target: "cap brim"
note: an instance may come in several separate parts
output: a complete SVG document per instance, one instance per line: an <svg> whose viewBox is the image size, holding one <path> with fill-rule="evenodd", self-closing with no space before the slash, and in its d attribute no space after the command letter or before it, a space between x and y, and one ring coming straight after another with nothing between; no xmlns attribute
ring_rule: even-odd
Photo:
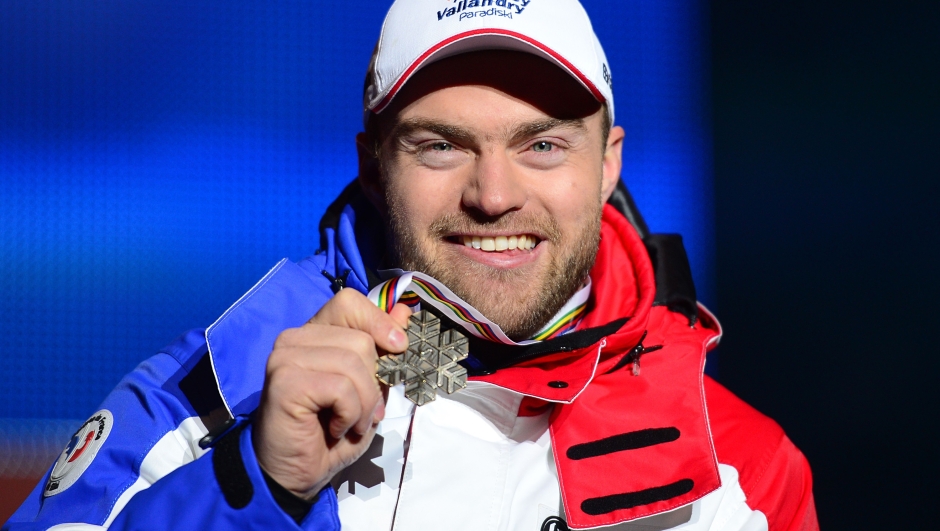
<svg viewBox="0 0 940 531"><path fill-rule="evenodd" d="M607 103L603 94L587 76L558 53L542 43L523 34L499 28L483 28L457 34L431 47L410 64L394 82L386 93L376 95L374 103L368 107L372 112L379 113L388 106L407 81L423 67L445 58L472 51L483 50L514 50L533 54L549 61L566 71L580 83L601 103Z"/></svg>

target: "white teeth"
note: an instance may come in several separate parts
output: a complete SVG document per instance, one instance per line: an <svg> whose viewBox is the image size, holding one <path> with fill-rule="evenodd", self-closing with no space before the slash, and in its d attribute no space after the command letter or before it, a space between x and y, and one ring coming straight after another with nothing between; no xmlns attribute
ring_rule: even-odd
<svg viewBox="0 0 940 531"><path fill-rule="evenodd" d="M537 242L535 237L524 235L515 235L511 236L496 236L492 237L484 236L461 236L461 242L467 247L482 250L488 252L497 252L509 250L530 250L536 247Z"/></svg>

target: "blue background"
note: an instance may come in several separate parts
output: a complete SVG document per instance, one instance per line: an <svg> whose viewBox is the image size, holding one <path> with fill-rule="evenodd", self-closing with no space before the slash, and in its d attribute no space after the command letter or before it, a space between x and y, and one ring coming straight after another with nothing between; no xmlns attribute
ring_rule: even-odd
<svg viewBox="0 0 940 531"><path fill-rule="evenodd" d="M0 11L0 260L0 417L85 418L123 374L188 328L207 326L283 256L300 259L318 248L318 218L337 192L356 175L354 136L360 129L362 79L388 2L232 1L34 0L4 3ZM627 2L585 1L612 66L618 123L626 128L624 177L653 231L684 233L702 301L712 302L714 240L707 81L707 6L695 0L650 0Z"/></svg>
<svg viewBox="0 0 940 531"><path fill-rule="evenodd" d="M934 529L940 478L937 313L940 296L940 177L940 3L830 0L592 1L585 2L612 62L619 123L627 128L625 176L653 230L685 233L703 300L717 308L726 332L721 349L721 382L779 423L810 460L821 529ZM89 415L122 374L188 327L207 325L281 256L300 258L317 247L316 222L329 197L354 174L352 136L358 130L361 80L385 3L246 2L24 1L0 5L0 335L0 435L0 474L38 478L80 419Z"/></svg>

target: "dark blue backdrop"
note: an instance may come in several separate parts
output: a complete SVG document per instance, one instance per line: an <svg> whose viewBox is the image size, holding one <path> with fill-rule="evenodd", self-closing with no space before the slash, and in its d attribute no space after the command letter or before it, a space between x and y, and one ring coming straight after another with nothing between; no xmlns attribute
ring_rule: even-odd
<svg viewBox="0 0 940 531"><path fill-rule="evenodd" d="M362 78L388 2L114 1L29 0L0 6L0 271L0 417L81 419L92 411L123 374L187 328L206 326L281 257L301 258L317 249L317 220L327 204L356 171L353 138L360 126ZM624 176L653 231L684 233L702 300L712 302L713 244L711 153L708 122L705 6L698 0L639 0L625 2L585 1L612 66L618 123L626 128Z"/></svg>

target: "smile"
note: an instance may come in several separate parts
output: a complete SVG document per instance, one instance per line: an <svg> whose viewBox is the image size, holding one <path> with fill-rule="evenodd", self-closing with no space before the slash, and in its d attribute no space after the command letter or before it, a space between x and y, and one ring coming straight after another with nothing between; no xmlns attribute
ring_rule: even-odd
<svg viewBox="0 0 940 531"><path fill-rule="evenodd" d="M458 242L462 242L464 246L488 252L499 252L509 250L521 250L526 251L534 249L538 243L538 239L535 236L523 234L524 235L498 236L472 236L466 235L458 237Z"/></svg>

